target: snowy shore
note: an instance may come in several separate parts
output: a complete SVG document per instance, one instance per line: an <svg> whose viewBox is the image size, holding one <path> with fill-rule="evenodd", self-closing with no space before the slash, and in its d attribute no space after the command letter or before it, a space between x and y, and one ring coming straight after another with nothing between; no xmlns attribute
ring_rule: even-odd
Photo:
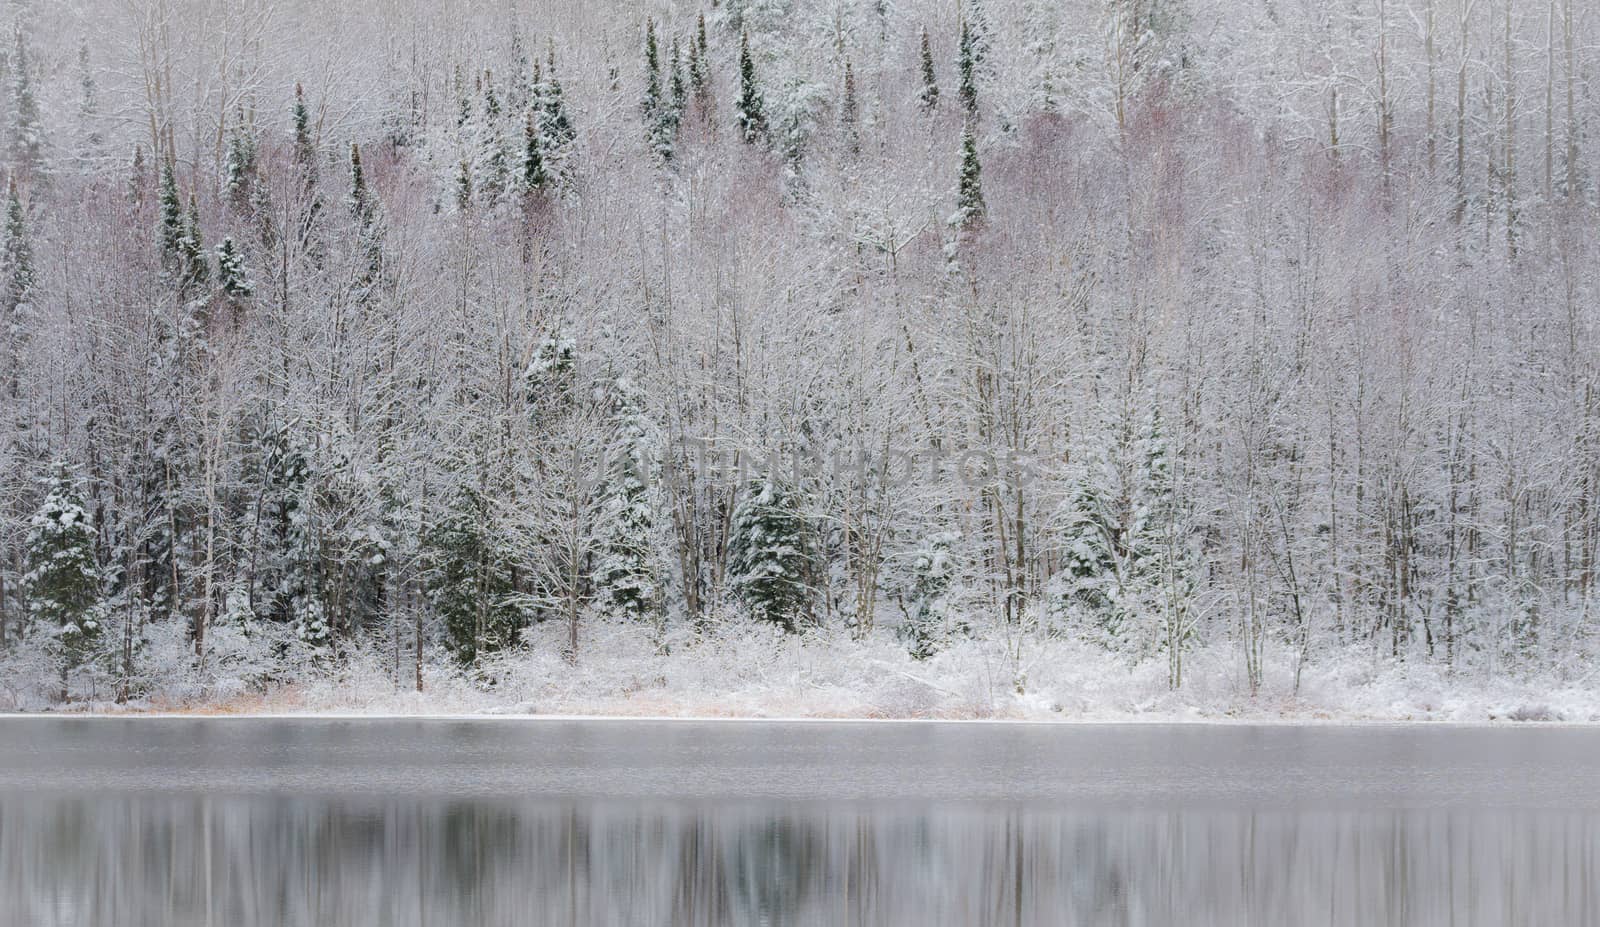
<svg viewBox="0 0 1600 927"><path fill-rule="evenodd" d="M889 634L858 642L839 632L786 635L752 624L703 637L668 640L664 650L638 625L598 624L590 627L577 665L563 661L555 635L485 665L476 676L443 662L423 666L424 692L415 692L415 665L375 646L354 651L336 664L308 665L270 684L250 680L248 665L214 666L207 675L163 672L163 685L124 705L86 698L50 713L359 717L592 717L823 720L968 720L1060 722L1233 722L1266 723L1421 722L1474 723L1527 722L1600 723L1600 676L1581 658L1562 668L1527 674L1476 663L1451 670L1437 663L1346 647L1297 667L1289 649L1268 650L1263 685L1253 694L1244 683L1238 652L1225 645L1196 648L1186 654L1183 684L1174 691L1168 685L1166 657L1156 654L1138 661L1087 643L1063 639L959 640L926 661L913 660ZM46 701L0 695L0 710L43 711Z"/></svg>

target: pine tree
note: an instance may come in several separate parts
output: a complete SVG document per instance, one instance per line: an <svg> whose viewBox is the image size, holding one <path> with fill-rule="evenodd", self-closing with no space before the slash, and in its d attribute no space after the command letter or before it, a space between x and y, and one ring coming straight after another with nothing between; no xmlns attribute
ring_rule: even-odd
<svg viewBox="0 0 1600 927"><path fill-rule="evenodd" d="M921 76L922 86L917 96L924 109L932 110L937 108L940 93L935 70L935 63L928 32L924 26L921 33Z"/></svg>
<svg viewBox="0 0 1600 927"><path fill-rule="evenodd" d="M15 178L8 182L6 210L4 251L0 253L0 270L4 275L3 309L5 322L13 338L18 338L31 314L29 304L35 281L31 243L26 224L26 216L19 195Z"/></svg>
<svg viewBox="0 0 1600 927"><path fill-rule="evenodd" d="M982 222L986 213L986 206L981 187L981 164L978 156L976 139L972 126L969 124L962 129L962 158L959 178L958 209L951 223L962 229L969 229Z"/></svg>
<svg viewBox="0 0 1600 927"><path fill-rule="evenodd" d="M32 65L25 31L19 26L14 30L15 47L12 67L10 145L13 164L26 175L37 172L42 168L45 143L44 128L33 83Z"/></svg>
<svg viewBox="0 0 1600 927"><path fill-rule="evenodd" d="M47 635L59 658L64 698L70 673L93 656L106 620L101 571L96 556L97 531L85 508L72 471L64 462L56 463L45 480L45 497L30 519L27 546L28 571L23 578L22 589L33 632Z"/></svg>
<svg viewBox="0 0 1600 927"><path fill-rule="evenodd" d="M852 158L860 154L859 107L855 78L851 62L847 59L845 63L842 99L840 110L840 124L846 151Z"/></svg>
<svg viewBox="0 0 1600 927"><path fill-rule="evenodd" d="M976 78L977 54L972 31L968 21L963 20L959 47L958 67L959 77L958 95L968 121L976 121L978 117L978 103Z"/></svg>
<svg viewBox="0 0 1600 927"><path fill-rule="evenodd" d="M729 567L732 584L754 616L780 625L792 632L811 600L808 579L811 568L811 532L795 495L771 479L755 479L747 486L742 501L735 509L729 542Z"/></svg>
<svg viewBox="0 0 1600 927"><path fill-rule="evenodd" d="M739 60L740 91L736 113L736 120L745 143L752 144L766 138L768 132L764 108L764 103L750 51L748 32L742 32Z"/></svg>
<svg viewBox="0 0 1600 927"><path fill-rule="evenodd" d="M659 571L655 560L656 506L651 490L660 461L653 428L644 409L642 391L627 378L619 378L613 386L609 464L605 482L600 488L598 553L593 577L608 607L637 619L657 612L660 607Z"/></svg>

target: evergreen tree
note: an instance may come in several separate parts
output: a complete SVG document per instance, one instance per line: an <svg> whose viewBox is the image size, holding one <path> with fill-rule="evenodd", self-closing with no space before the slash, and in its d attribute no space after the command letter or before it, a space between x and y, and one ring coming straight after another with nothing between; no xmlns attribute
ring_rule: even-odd
<svg viewBox="0 0 1600 927"><path fill-rule="evenodd" d="M493 80L491 71L485 69L481 82L483 94L483 109L485 120L492 123L500 118L502 111L500 100Z"/></svg>
<svg viewBox="0 0 1600 927"><path fill-rule="evenodd" d="M160 179L159 202L159 240L162 264L174 277L180 277L182 270L182 240L184 235L182 205L177 186L173 164L170 159L163 162Z"/></svg>
<svg viewBox="0 0 1600 927"><path fill-rule="evenodd" d="M79 80L79 117L81 125L86 128L83 138L85 156L99 155L104 139L99 127L99 92L91 62L89 46L86 39L81 39L78 52Z"/></svg>
<svg viewBox="0 0 1600 927"><path fill-rule="evenodd" d="M613 386L609 464L606 480L600 488L599 543L593 578L609 608L636 618L656 612L660 607L659 571L654 553L656 540L656 505L651 488L660 463L654 430L645 412L642 391L627 378L619 378Z"/></svg>
<svg viewBox="0 0 1600 927"><path fill-rule="evenodd" d="M675 134L687 106L687 88L683 71L678 37L673 38L669 59L669 97L672 127Z"/></svg>
<svg viewBox="0 0 1600 927"><path fill-rule="evenodd" d="M26 225L26 215L20 200L15 178L8 182L6 210L4 250L0 254L0 270L4 275L3 309L5 321L14 338L19 338L30 314L29 301L35 285L35 279L31 244Z"/></svg>
<svg viewBox="0 0 1600 927"><path fill-rule="evenodd" d="M937 82L934 58L927 29L923 27L921 34L921 76L922 86L917 97L925 109L932 110L937 108L940 92Z"/></svg>
<svg viewBox="0 0 1600 927"><path fill-rule="evenodd" d="M662 108L662 99L659 51L654 21L647 16L645 27L644 49L646 86L641 99L641 114L645 123L647 139L654 151L658 146L657 132Z"/></svg>
<svg viewBox="0 0 1600 927"><path fill-rule="evenodd" d="M488 205L492 206L497 203L509 187L510 167L506 146L501 130L501 106L490 72L485 71L481 83L484 101L482 118L478 125L479 137L476 142L482 170L477 189Z"/></svg>
<svg viewBox="0 0 1600 927"><path fill-rule="evenodd" d="M842 99L840 110L840 124L846 151L852 157L858 156L860 152L859 109L856 84L851 62L847 59L845 63Z"/></svg>
<svg viewBox="0 0 1600 927"><path fill-rule="evenodd" d="M383 255L377 199L368 186L362 164L359 146L352 142L350 153L351 190L347 202L356 225L358 252L361 262L357 283L358 295L364 295L382 274Z"/></svg>
<svg viewBox="0 0 1600 927"><path fill-rule="evenodd" d="M667 75L668 89L663 93L659 48L653 20L647 18L645 50L647 85L642 103L647 132L647 140L653 152L664 161L670 162L675 154L675 142L683 91L676 39L674 43Z"/></svg>
<svg viewBox="0 0 1600 927"><path fill-rule="evenodd" d="M542 102L542 121L540 129L546 147L545 154L562 156L577 137L565 106L563 89L557 74L554 46L552 42L548 49L547 68L540 89L540 98Z"/></svg>
<svg viewBox="0 0 1600 927"><path fill-rule="evenodd" d="M30 519L27 546L28 571L23 578L23 593L33 632L48 635L59 658L64 697L70 673L93 656L106 620L101 571L96 556L97 531L79 493L76 480L65 462L57 462L46 479L44 499Z"/></svg>
<svg viewBox="0 0 1600 927"><path fill-rule="evenodd" d="M315 187L318 179L318 170L315 147L311 134L308 109L305 99L302 85L297 83L295 87L295 99L292 111L293 145L292 154L293 162L300 176L301 183L308 189Z"/></svg>
<svg viewBox="0 0 1600 927"><path fill-rule="evenodd" d="M353 142L350 147L350 193L347 200L347 204L359 228L365 231L375 219L375 211L372 196L367 186L359 146Z"/></svg>
<svg viewBox="0 0 1600 927"><path fill-rule="evenodd" d="M148 168L141 145L136 145L130 165L128 179L127 196L129 201L136 210L142 206L148 185Z"/></svg>
<svg viewBox="0 0 1600 927"><path fill-rule="evenodd" d="M969 124L962 129L962 158L959 176L958 207L951 223L962 229L969 229L980 223L986 214L986 206L981 187L981 164L978 156L976 138L972 126Z"/></svg>
<svg viewBox="0 0 1600 927"><path fill-rule="evenodd" d="M444 623L446 647L462 666L474 666L481 657L514 645L523 625L523 616L516 604L512 562L498 529L494 510L483 493L472 487L461 487L452 498L448 508L424 538L424 588L433 609Z"/></svg>
<svg viewBox="0 0 1600 927"><path fill-rule="evenodd" d="M543 151L544 141L540 132L539 121L531 109L526 118L521 175L522 188L525 194L536 194L543 190L548 180L544 162Z"/></svg>
<svg viewBox="0 0 1600 927"><path fill-rule="evenodd" d="M915 554L911 566L911 577L905 621L897 632L914 659L922 660L933 656L946 633L949 611L948 595L955 577L954 545L960 536L949 531L930 535Z"/></svg>
<svg viewBox="0 0 1600 927"><path fill-rule="evenodd" d="M703 118L709 113L711 96L707 35L704 14L698 16L695 38L689 43L689 79L691 92Z"/></svg>
<svg viewBox="0 0 1600 927"><path fill-rule="evenodd" d="M984 74L989 62L992 40L992 30L987 12L982 0L962 0L962 20L965 28L970 31L970 45L972 59L975 71Z"/></svg>
<svg viewBox="0 0 1600 927"><path fill-rule="evenodd" d="M470 159L463 158L459 163L455 185L457 210L464 214L470 211L473 200L473 192L472 165Z"/></svg>
<svg viewBox="0 0 1600 927"><path fill-rule="evenodd" d="M236 301L248 299L254 294L254 286L249 278L242 253L230 235L223 238L216 251L219 288L225 296Z"/></svg>
<svg viewBox="0 0 1600 927"><path fill-rule="evenodd" d="M323 206L318 188L319 174L316 148L312 138L308 110L301 85L297 83L295 89L295 101L292 113L293 139L292 160L298 182L299 197L298 235L315 261L320 265L322 251L317 229Z"/></svg>
<svg viewBox="0 0 1600 927"><path fill-rule="evenodd" d="M224 192L235 209L242 213L250 210L258 153L258 144L253 129L245 122L242 112L229 138L224 170Z"/></svg>
<svg viewBox="0 0 1600 927"><path fill-rule="evenodd" d="M745 142L751 145L766 138L768 132L764 108L764 103L750 51L748 32L742 32L739 60L740 90L735 119Z"/></svg>
<svg viewBox="0 0 1600 927"><path fill-rule="evenodd" d="M958 95L968 121L976 121L978 117L978 105L976 75L977 59L977 52L970 23L963 19L959 48L958 67L959 78Z"/></svg>
<svg viewBox="0 0 1600 927"><path fill-rule="evenodd" d="M773 480L764 478L751 481L734 513L729 542L729 569L732 585L755 617L777 623L787 630L795 631L797 618L802 617L811 599L808 580L811 568L811 533L796 496Z"/></svg>
<svg viewBox="0 0 1600 927"><path fill-rule="evenodd" d="M1092 458L1095 464L1076 489L1063 541L1064 559L1062 605L1074 610L1106 646L1141 647L1159 639L1171 646L1181 646L1185 630L1181 619L1160 634L1154 632L1157 617L1172 621L1172 610L1187 608L1187 602L1173 602L1174 594L1183 599L1192 587L1191 545L1174 499L1170 456L1159 414L1152 414L1141 428L1126 417L1108 424L1115 437L1109 449Z"/></svg>
<svg viewBox="0 0 1600 927"><path fill-rule="evenodd" d="M32 65L25 31L19 26L15 29L12 68L10 142L12 160L17 170L30 174L41 170L45 145L44 128L33 82Z"/></svg>
<svg viewBox="0 0 1600 927"><path fill-rule="evenodd" d="M190 295L201 296L209 281L209 263L201 232L197 200L195 196L191 194L185 223L179 241L179 250L183 268L181 290Z"/></svg>

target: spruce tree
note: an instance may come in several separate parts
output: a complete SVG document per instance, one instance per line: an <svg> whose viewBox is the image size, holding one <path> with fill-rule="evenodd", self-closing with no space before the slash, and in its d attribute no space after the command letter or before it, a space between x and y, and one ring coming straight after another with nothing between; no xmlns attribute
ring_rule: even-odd
<svg viewBox="0 0 1600 927"><path fill-rule="evenodd" d="M347 200L347 204L359 228L365 231L374 219L374 206L371 194L367 186L359 146L353 142L350 147L349 165L350 169L350 193Z"/></svg>
<svg viewBox="0 0 1600 927"><path fill-rule="evenodd" d="M209 281L209 262L201 231L197 200L191 193L184 227L179 242L179 248L182 264L182 291L193 296L203 296L203 292Z"/></svg>
<svg viewBox="0 0 1600 927"><path fill-rule="evenodd" d="M148 168L141 145L136 145L130 165L127 186L127 196L128 200L135 210L142 206L148 185Z"/></svg>
<svg viewBox="0 0 1600 927"><path fill-rule="evenodd" d="M295 87L295 99L292 111L293 143L292 156L293 162L299 174L301 183L308 190L316 186L318 179L318 169L315 146L312 139L308 108L305 99L302 85L297 83Z"/></svg>
<svg viewBox="0 0 1600 927"><path fill-rule="evenodd" d="M911 565L911 577L905 621L897 632L914 659L923 660L933 655L947 632L949 607L948 596L955 577L954 545L960 536L952 532L940 532L927 537L914 556Z"/></svg>
<svg viewBox="0 0 1600 927"><path fill-rule="evenodd" d="M318 186L319 172L316 147L312 138L308 110L301 85L297 83L295 89L295 101L292 113L293 136L292 162L296 173L301 200L298 221L298 235L312 257L320 266L322 251L317 229L323 206Z"/></svg>
<svg viewBox="0 0 1600 927"><path fill-rule="evenodd" d="M361 262L358 276L357 287L363 297L381 275L383 258L377 198L368 187L358 145L352 142L350 153L351 190L347 202L356 225L358 254Z"/></svg>
<svg viewBox="0 0 1600 927"><path fill-rule="evenodd" d="M14 32L14 53L12 63L10 153L14 167L25 174L31 174L41 169L45 144L44 129L34 85L29 48L24 30L19 25Z"/></svg>
<svg viewBox="0 0 1600 927"><path fill-rule="evenodd" d="M734 513L729 542L729 568L732 585L755 617L773 622L792 632L811 600L808 580L811 570L811 532L795 494L772 479L758 478L748 485Z"/></svg>
<svg viewBox="0 0 1600 927"><path fill-rule="evenodd" d="M976 74L977 61L973 35L969 22L963 19L960 40L958 62L959 83L958 95L968 121L976 121L978 117L978 104Z"/></svg>
<svg viewBox="0 0 1600 927"><path fill-rule="evenodd" d="M962 156L959 178L958 207L951 223L962 229L969 229L981 223L986 213L986 207L981 184L981 165L978 154L976 138L973 128L970 123L963 128L961 144Z"/></svg>
<svg viewBox="0 0 1600 927"><path fill-rule="evenodd" d="M647 17L645 28L644 48L646 85L641 98L640 106L648 140L654 150L657 142L656 135L658 121L662 107L662 99L659 51L655 26L653 18Z"/></svg>
<svg viewBox="0 0 1600 927"><path fill-rule="evenodd" d="M56 463L45 480L45 497L31 518L26 546L28 571L23 578L22 589L33 633L46 634L58 656L64 697L70 673L92 657L106 621L101 572L96 555L97 531L85 507L72 471L64 462Z"/></svg>
<svg viewBox="0 0 1600 927"><path fill-rule="evenodd" d="M660 461L654 430L645 412L642 391L627 378L618 378L612 389L611 435L606 478L599 491L598 550L593 577L608 608L638 619L658 612L660 605L659 570L655 560L656 504L651 489Z"/></svg>
<svg viewBox="0 0 1600 927"><path fill-rule="evenodd" d="M669 100L673 129L675 133L687 105L687 88L683 71L678 37L673 38L669 59Z"/></svg>
<svg viewBox="0 0 1600 927"><path fill-rule="evenodd" d="M181 279L182 267L182 240L184 233L181 200L178 191L173 164L170 159L164 161L161 169L159 199L159 240L162 265L176 279Z"/></svg>
<svg viewBox="0 0 1600 927"><path fill-rule="evenodd" d="M216 251L219 289L231 300L240 301L250 298L254 293L254 286L249 278L243 255L233 238L229 236L223 238Z"/></svg>
<svg viewBox="0 0 1600 927"><path fill-rule="evenodd" d="M542 103L542 120L540 129L548 154L564 155L565 149L575 141L576 135L564 102L564 92L557 74L553 41L548 48L546 75L542 83L540 95Z"/></svg>
<svg viewBox="0 0 1600 927"><path fill-rule="evenodd" d="M8 181L6 209L4 250L0 254L0 270L4 275L3 309L5 322L13 338L19 337L30 315L29 300L34 288L35 280L31 243L27 229L25 212L21 203L15 179Z"/></svg>
<svg viewBox="0 0 1600 927"><path fill-rule="evenodd" d="M428 602L444 623L446 648L462 666L473 666L484 656L514 645L523 625L523 616L515 601L516 590L509 552L500 538L492 505L478 489L463 486L452 497L446 510L424 537L423 580Z"/></svg>
<svg viewBox="0 0 1600 927"><path fill-rule="evenodd" d="M940 92L937 82L934 58L927 28L923 27L921 34L921 79L922 85L917 96L924 109L932 110L937 108Z"/></svg>
<svg viewBox="0 0 1600 927"><path fill-rule="evenodd" d="M852 157L858 156L860 152L859 107L856 84L851 62L847 59L845 63L842 99L840 110L840 125L846 152Z"/></svg>
<svg viewBox="0 0 1600 927"><path fill-rule="evenodd" d="M736 113L736 121L745 142L751 145L766 138L768 129L764 109L764 103L750 51L748 32L742 32L739 60L739 82L740 90Z"/></svg>
<svg viewBox="0 0 1600 927"><path fill-rule="evenodd" d="M250 210L258 153L258 143L252 130L241 113L230 135L224 167L224 191L233 207L242 214Z"/></svg>
<svg viewBox="0 0 1600 927"><path fill-rule="evenodd" d="M473 201L473 192L472 165L470 159L463 158L459 163L455 185L455 191L456 203L458 211L464 214L470 211Z"/></svg>
<svg viewBox="0 0 1600 927"><path fill-rule="evenodd" d="M711 92L706 28L704 14L700 13L697 22L696 35L689 45L689 78L691 91L703 119L709 111Z"/></svg>
<svg viewBox="0 0 1600 927"><path fill-rule="evenodd" d="M81 39L78 52L79 80L79 118L86 131L83 137L84 155L93 157L99 154L104 138L99 128L99 90L91 63L89 46L86 39Z"/></svg>
<svg viewBox="0 0 1600 927"><path fill-rule="evenodd" d="M521 183L524 194L537 194L543 190L547 182L547 174L544 164L543 148L544 142L542 138L538 119L531 109L527 114L524 133L523 158L521 168Z"/></svg>

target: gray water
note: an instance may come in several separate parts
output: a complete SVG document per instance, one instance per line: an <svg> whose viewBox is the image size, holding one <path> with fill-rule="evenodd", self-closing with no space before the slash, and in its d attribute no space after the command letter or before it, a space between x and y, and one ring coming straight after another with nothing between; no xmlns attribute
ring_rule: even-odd
<svg viewBox="0 0 1600 927"><path fill-rule="evenodd" d="M1105 726L528 721L110 720L0 719L0 925L126 927L496 927L500 925L951 925L1272 925L1600 925L1600 731L1562 728Z"/></svg>

